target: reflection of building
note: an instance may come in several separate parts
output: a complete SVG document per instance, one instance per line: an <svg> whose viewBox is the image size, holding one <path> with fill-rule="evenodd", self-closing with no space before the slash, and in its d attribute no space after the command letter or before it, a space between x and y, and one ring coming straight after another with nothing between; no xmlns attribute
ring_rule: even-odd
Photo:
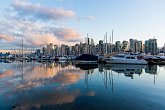
<svg viewBox="0 0 165 110"><path fill-rule="evenodd" d="M146 67L145 72L151 74L157 74L157 65L150 65Z"/></svg>

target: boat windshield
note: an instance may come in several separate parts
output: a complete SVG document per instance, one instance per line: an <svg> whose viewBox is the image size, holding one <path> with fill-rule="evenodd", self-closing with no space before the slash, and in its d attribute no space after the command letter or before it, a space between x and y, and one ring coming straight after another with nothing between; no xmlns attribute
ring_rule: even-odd
<svg viewBox="0 0 165 110"><path fill-rule="evenodd" d="M124 56L122 55L118 55L114 57L120 58L124 58Z"/></svg>

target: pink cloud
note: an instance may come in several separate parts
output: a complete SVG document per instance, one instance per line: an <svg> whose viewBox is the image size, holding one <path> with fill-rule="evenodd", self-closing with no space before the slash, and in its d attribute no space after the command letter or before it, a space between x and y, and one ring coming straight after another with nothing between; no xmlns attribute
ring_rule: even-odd
<svg viewBox="0 0 165 110"><path fill-rule="evenodd" d="M74 17L75 15L74 11L70 10L68 10L61 8L55 8L45 7L38 3L39 4L33 4L27 1L15 0L15 1L12 5L15 10L22 16L22 15L26 16L30 16L28 15L36 17L39 19L49 19L54 20L69 19Z"/></svg>
<svg viewBox="0 0 165 110"><path fill-rule="evenodd" d="M59 39L70 42L74 42L81 41L80 35L81 36L77 31L71 28L58 28L54 31L54 35L58 37Z"/></svg>
<svg viewBox="0 0 165 110"><path fill-rule="evenodd" d="M6 41L11 42L15 40L16 39L12 36L1 34L0 35L0 40L2 40L2 39Z"/></svg>
<svg viewBox="0 0 165 110"><path fill-rule="evenodd" d="M27 36L25 38L27 42L36 46L43 46L50 43L55 43L59 41L54 37L54 36L50 34L46 34L34 33L31 33L27 34Z"/></svg>

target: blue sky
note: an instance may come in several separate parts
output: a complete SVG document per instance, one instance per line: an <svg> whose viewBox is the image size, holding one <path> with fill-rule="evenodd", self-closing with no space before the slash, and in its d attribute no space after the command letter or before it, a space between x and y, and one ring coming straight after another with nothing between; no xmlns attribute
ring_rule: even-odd
<svg viewBox="0 0 165 110"><path fill-rule="evenodd" d="M4 1L0 1L0 15L1 25L0 29L3 30L2 26L5 27L6 26L10 31L0 32L0 40L1 44L18 46L19 37L21 36L25 37L27 45L44 45L49 42L60 44L63 43L67 43L70 45L76 42L83 41L88 33L90 37L94 37L96 44L100 39L102 40L107 30L109 37L112 29L114 30L114 41L121 40L128 40L132 38L140 40L146 40L154 37L158 39L158 46L160 47L164 45L165 25L165 1L163 0L6 0ZM12 21L13 25L15 26L14 29L8 24L12 24L8 21ZM1 46L1 48L5 48L5 46ZM46 41L43 39L47 39ZM6 38L9 37L10 39ZM39 42L37 41L42 40ZM14 37L14 39L11 38Z"/></svg>

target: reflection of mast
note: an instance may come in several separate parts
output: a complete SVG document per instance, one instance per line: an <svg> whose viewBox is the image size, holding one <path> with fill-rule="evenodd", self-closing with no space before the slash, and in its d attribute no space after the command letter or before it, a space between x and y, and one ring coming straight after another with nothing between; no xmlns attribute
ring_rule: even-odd
<svg viewBox="0 0 165 110"><path fill-rule="evenodd" d="M87 73L85 73L85 83L87 87L87 89L88 89L90 78L91 80L92 75L92 70L87 70ZM91 75L90 77L87 75Z"/></svg>
<svg viewBox="0 0 165 110"><path fill-rule="evenodd" d="M106 91L108 87L107 84L107 79L108 81L107 74L107 70L105 70L104 75L104 84L106 88Z"/></svg>
<svg viewBox="0 0 165 110"><path fill-rule="evenodd" d="M112 88L112 93L113 91L113 86L114 88L113 83L113 75L112 70L109 70L109 74L108 75L107 68L104 72L104 79L103 77L104 84L106 88L107 91L108 87L108 80L109 80L109 84L110 84ZM108 77L109 75L109 78Z"/></svg>
<svg viewBox="0 0 165 110"><path fill-rule="evenodd" d="M156 82L155 77L155 73L154 75L154 86Z"/></svg>
<svg viewBox="0 0 165 110"><path fill-rule="evenodd" d="M23 61L22 61L21 65L22 63L22 82L23 80L24 70Z"/></svg>
<svg viewBox="0 0 165 110"><path fill-rule="evenodd" d="M113 91L113 74L111 69L109 72L109 78L110 84L112 88L112 93Z"/></svg>
<svg viewBox="0 0 165 110"><path fill-rule="evenodd" d="M85 84L87 87L88 90L88 81L89 69L86 74L85 72Z"/></svg>

